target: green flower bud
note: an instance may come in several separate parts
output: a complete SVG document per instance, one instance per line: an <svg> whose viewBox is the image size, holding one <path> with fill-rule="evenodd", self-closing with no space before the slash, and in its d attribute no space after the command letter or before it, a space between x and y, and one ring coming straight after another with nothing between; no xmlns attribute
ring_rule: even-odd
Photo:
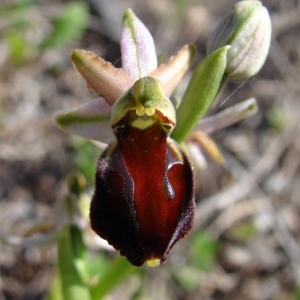
<svg viewBox="0 0 300 300"><path fill-rule="evenodd" d="M234 80L242 80L256 75L263 65L268 54L271 38L271 22L269 14L266 8L257 0L245 0L236 3L231 11L227 13L207 41L207 50L208 54L226 45L230 45L231 47L227 53L227 60L226 73L228 77Z"/></svg>

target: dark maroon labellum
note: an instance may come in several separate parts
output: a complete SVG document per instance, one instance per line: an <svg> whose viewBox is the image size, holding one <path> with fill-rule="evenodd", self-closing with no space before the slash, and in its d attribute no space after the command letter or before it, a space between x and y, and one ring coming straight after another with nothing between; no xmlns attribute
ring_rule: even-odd
<svg viewBox="0 0 300 300"><path fill-rule="evenodd" d="M137 118L135 110L130 110L125 115L114 127L117 141L108 146L100 158L97 166L95 191L91 205L90 216L92 229L100 236L105 239L130 261L134 266L141 266L145 262L152 266L156 266L161 262L165 262L167 255L174 244L180 239L185 236L192 226L194 211L194 182L192 169L186 155L175 142L169 138L168 124L171 122L158 111L155 112L153 124L143 129L131 126L132 120Z"/></svg>

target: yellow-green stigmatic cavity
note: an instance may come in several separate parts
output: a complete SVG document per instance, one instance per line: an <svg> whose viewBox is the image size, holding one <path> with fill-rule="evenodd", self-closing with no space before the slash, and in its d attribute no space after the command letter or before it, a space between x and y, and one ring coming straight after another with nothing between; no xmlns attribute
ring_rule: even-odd
<svg viewBox="0 0 300 300"><path fill-rule="evenodd" d="M156 114L160 113L166 118L175 126L176 120L175 110L170 100L164 96L164 93L161 85L159 81L150 77L143 77L135 82L133 86L127 93L117 100L112 110L111 121L113 129L122 120L129 111L134 111L130 118L129 123L130 126L143 130L153 125L156 120Z"/></svg>

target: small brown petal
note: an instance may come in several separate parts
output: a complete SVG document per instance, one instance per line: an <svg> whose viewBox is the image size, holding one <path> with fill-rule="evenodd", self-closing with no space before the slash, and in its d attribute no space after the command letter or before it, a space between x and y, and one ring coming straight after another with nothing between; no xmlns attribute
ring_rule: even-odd
<svg viewBox="0 0 300 300"><path fill-rule="evenodd" d="M118 69L114 67L111 63L106 61L99 57L94 53L90 51L78 50L72 51L71 58L74 66L80 75L85 79L88 88L93 90L101 96L104 97L108 104L113 105L116 99L126 92L132 85L133 83L127 74L122 69Z"/></svg>
<svg viewBox="0 0 300 300"><path fill-rule="evenodd" d="M187 138L190 140L197 143L214 161L220 164L224 164L224 159L218 147L214 141L210 137L208 134L202 131L195 131Z"/></svg>
<svg viewBox="0 0 300 300"><path fill-rule="evenodd" d="M159 80L163 87L164 91L166 97L170 97L175 88L177 87L180 82L192 63L195 53L195 49L194 45L186 45L181 48L175 56L171 56L167 64L162 64L156 69L151 72L148 76L155 78Z"/></svg>

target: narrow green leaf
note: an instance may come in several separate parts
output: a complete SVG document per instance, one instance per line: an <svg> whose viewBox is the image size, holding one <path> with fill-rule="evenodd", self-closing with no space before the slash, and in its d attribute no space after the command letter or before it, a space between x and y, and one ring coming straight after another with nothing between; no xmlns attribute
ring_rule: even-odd
<svg viewBox="0 0 300 300"><path fill-rule="evenodd" d="M226 66L226 54L230 47L231 46L226 46L215 51L202 61L198 65L195 70L183 97L182 101L177 111L177 124L171 136L178 142L182 142L192 130L199 120L208 110L217 96L224 74Z"/></svg>
<svg viewBox="0 0 300 300"><path fill-rule="evenodd" d="M64 300L62 292L60 277L58 272L57 271L52 282L50 290L48 295L47 296L47 300Z"/></svg>
<svg viewBox="0 0 300 300"><path fill-rule="evenodd" d="M93 253L91 256L90 254L88 262L89 268L89 272L91 279L92 282L98 282L98 279L102 277L102 276L111 265L111 261L108 259L106 254L105 253L101 253L97 252L99 253Z"/></svg>
<svg viewBox="0 0 300 300"><path fill-rule="evenodd" d="M82 172L86 178L88 184L94 184L95 176L95 168L98 158L100 154L101 150L93 145L87 140L82 138L77 137L73 137L72 140L75 149L74 162L75 169L76 169Z"/></svg>
<svg viewBox="0 0 300 300"><path fill-rule="evenodd" d="M112 290L127 277L135 272L137 272L138 268L133 266L122 256L118 256L111 265L101 277L97 285L94 286L91 290L92 300L98 300L100 299Z"/></svg>
<svg viewBox="0 0 300 300"><path fill-rule="evenodd" d="M62 293L65 300L83 300L81 299L91 300L90 291L84 279L86 275L85 268L84 255L84 251L82 241L81 233L77 227L71 226L65 226L61 231L59 235L58 242L58 267L59 275L61 282Z"/></svg>
<svg viewBox="0 0 300 300"><path fill-rule="evenodd" d="M74 259L73 260L76 268L82 280L86 283L88 280L88 268L86 258L86 248L83 242L82 235L82 234L79 228L75 226L71 226L70 229L70 240Z"/></svg>

